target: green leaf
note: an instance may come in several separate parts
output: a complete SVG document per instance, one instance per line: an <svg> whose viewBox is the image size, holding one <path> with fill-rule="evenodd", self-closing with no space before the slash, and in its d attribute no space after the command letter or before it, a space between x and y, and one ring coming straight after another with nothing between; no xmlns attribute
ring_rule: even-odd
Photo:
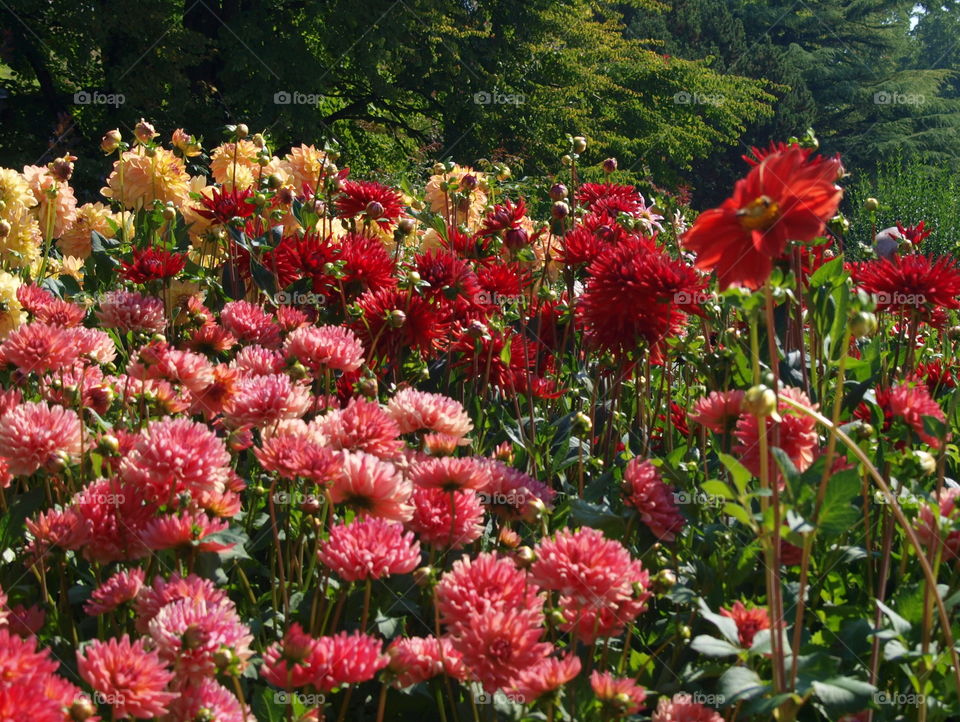
<svg viewBox="0 0 960 722"><path fill-rule="evenodd" d="M856 469L848 469L835 474L828 482L818 526L821 531L828 539L836 537L848 531L862 519L862 512L851 504L852 499L859 496L861 492L861 483Z"/></svg>
<svg viewBox="0 0 960 722"><path fill-rule="evenodd" d="M709 480L704 482L701 485L702 490L707 494L731 500L736 498L736 496L727 484L719 480Z"/></svg>
<svg viewBox="0 0 960 722"><path fill-rule="evenodd" d="M273 297L277 294L276 280L273 273L251 256L250 261L250 268L252 277L257 287L266 292L269 296Z"/></svg>
<svg viewBox="0 0 960 722"><path fill-rule="evenodd" d="M693 639L691 646L692 649L706 656L713 657L724 657L738 655L742 650L738 647L724 640L708 635L699 635Z"/></svg>
<svg viewBox="0 0 960 722"><path fill-rule="evenodd" d="M751 473L737 460L728 454L720 453L719 456L720 460L729 471L734 483L741 495L745 493L748 485L752 477Z"/></svg>
<svg viewBox="0 0 960 722"><path fill-rule="evenodd" d="M755 526L755 522L750 514L743 506L732 503L726 503L723 508L724 512L728 515L731 516L745 525L752 528Z"/></svg>
<svg viewBox="0 0 960 722"><path fill-rule="evenodd" d="M874 686L865 682L849 677L835 677L822 681L813 681L812 686L815 696L834 714L850 711L857 711L866 707L876 690Z"/></svg>
<svg viewBox="0 0 960 722"><path fill-rule="evenodd" d="M713 612L704 600L701 598L698 602L700 613L703 618L714 624L724 637L731 645L736 645L739 649L739 632L735 621L729 617Z"/></svg>
<svg viewBox="0 0 960 722"><path fill-rule="evenodd" d="M770 685L763 682L757 673L751 669L740 666L734 666L727 670L718 680L718 687L727 706L739 701L755 698L770 690Z"/></svg>
<svg viewBox="0 0 960 722"><path fill-rule="evenodd" d="M585 526L602 530L608 536L612 538L619 538L625 533L625 522L622 516L615 513L606 505L595 504L579 499L572 499L570 506L570 518L576 525Z"/></svg>
<svg viewBox="0 0 960 722"><path fill-rule="evenodd" d="M906 636L910 631L912 627L911 623L898 614L891 608L879 600L875 600L878 607L891 623L895 631L902 636Z"/></svg>

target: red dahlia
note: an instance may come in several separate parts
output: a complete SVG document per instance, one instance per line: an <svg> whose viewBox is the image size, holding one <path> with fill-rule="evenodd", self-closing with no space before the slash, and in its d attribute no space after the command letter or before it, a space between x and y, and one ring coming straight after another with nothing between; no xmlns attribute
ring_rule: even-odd
<svg viewBox="0 0 960 722"><path fill-rule="evenodd" d="M132 261L121 261L121 274L125 279L135 283L145 283L152 280L172 278L182 271L187 260L184 255L150 247L146 249L139 249L134 251Z"/></svg>
<svg viewBox="0 0 960 722"><path fill-rule="evenodd" d="M843 192L835 183L843 169L838 158L811 157L811 150L793 146L766 155L735 187L733 195L719 207L703 212L682 240L683 247L697 254L697 268L717 271L721 289L737 283L756 290L763 284L771 273L773 260L781 256L790 240L807 242L822 234L826 222L836 211Z"/></svg>
<svg viewBox="0 0 960 722"><path fill-rule="evenodd" d="M402 198L398 192L379 183L364 181L346 181L342 187L342 195L336 202L337 212L344 218L354 218L362 215L367 222L376 222L381 228L388 229L393 225L402 213Z"/></svg>
<svg viewBox="0 0 960 722"><path fill-rule="evenodd" d="M851 265L850 269L854 281L866 291L878 296L878 310L891 310L908 314L915 310L929 312L937 308L960 308L960 268L950 256L943 256L935 260L921 254L911 254L904 256L895 256L890 259L879 259Z"/></svg>
<svg viewBox="0 0 960 722"><path fill-rule="evenodd" d="M220 188L214 188L211 197L201 196L199 201L204 208L196 210L197 214L210 220L215 220L225 224L235 218L247 218L253 214L256 209L252 201L255 192L251 189L235 190L227 190Z"/></svg>

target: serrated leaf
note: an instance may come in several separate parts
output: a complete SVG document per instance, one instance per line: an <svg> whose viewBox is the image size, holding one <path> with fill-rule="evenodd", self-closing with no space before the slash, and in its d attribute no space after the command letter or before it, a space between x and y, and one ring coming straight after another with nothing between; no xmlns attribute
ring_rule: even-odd
<svg viewBox="0 0 960 722"><path fill-rule="evenodd" d="M852 505L851 500L861 494L861 483L855 469L848 469L833 475L828 482L818 526L821 531L828 539L836 537L851 529L862 517L861 511Z"/></svg>

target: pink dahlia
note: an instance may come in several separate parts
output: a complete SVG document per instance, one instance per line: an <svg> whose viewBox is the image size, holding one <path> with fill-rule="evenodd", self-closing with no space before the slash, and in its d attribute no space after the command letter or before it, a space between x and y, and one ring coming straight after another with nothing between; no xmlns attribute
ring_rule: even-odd
<svg viewBox="0 0 960 722"><path fill-rule="evenodd" d="M115 328L122 332L137 331L152 333L162 332L166 325L164 302L158 298L144 296L138 293L121 290L107 292L101 301L97 314L103 328Z"/></svg>
<svg viewBox="0 0 960 722"><path fill-rule="evenodd" d="M186 599L203 600L209 605L218 606L222 605L233 606L224 591L216 587L211 581L192 574L184 578L175 573L168 581L157 575L152 585L143 587L136 598L135 607L137 616L135 626L138 632L146 633L149 627L149 623L163 607L175 601Z"/></svg>
<svg viewBox="0 0 960 722"><path fill-rule="evenodd" d="M927 548L939 542L945 546L942 552L944 560L948 562L960 559L960 531L953 528L955 521L960 518L960 488L954 487L943 487L936 498L936 505L925 503L921 505L915 529L918 538ZM934 518L934 509L939 514L939 519Z"/></svg>
<svg viewBox="0 0 960 722"><path fill-rule="evenodd" d="M804 471L812 464L818 441L816 430L816 421L780 400L778 409L781 420L777 425L779 436L778 446L784 451L799 471ZM756 476L760 476L761 466L758 417L751 413L743 413L737 423L734 433L738 443L734 448L734 453L743 465ZM789 387L780 390L779 397L787 397L811 409L816 409L818 405L812 403L803 391L796 388ZM774 422L771 417L765 417L766 433L771 447L774 440L773 434ZM769 468L776 474L776 478L781 478L776 462L771 455Z"/></svg>
<svg viewBox="0 0 960 722"><path fill-rule="evenodd" d="M340 326L330 326L318 327L306 326L294 330L287 338L284 345L285 356L290 360L298 360L314 374L319 376L324 370L349 372L358 370L363 362L364 350L360 341L350 329Z"/></svg>
<svg viewBox="0 0 960 722"><path fill-rule="evenodd" d="M146 502L132 489L115 479L100 479L89 484L73 498L72 506L83 519L89 533L82 548L83 555L86 559L104 563L139 559L149 555L150 551L143 542L140 536L143 528L155 512L156 506Z"/></svg>
<svg viewBox="0 0 960 722"><path fill-rule="evenodd" d="M463 679L466 673L464 669L460 653L454 649L449 637L438 637L398 637L388 646L387 653L390 659L387 669L395 678L393 683L396 688L402 689L443 674L458 679Z"/></svg>
<svg viewBox="0 0 960 722"><path fill-rule="evenodd" d="M482 553L475 557L467 556L457 560L443 576L436 588L436 606L442 622L455 630L470 624L475 616L483 616L510 609L520 609L537 614L541 613L544 600L536 585L523 570L517 568L511 559L499 556L495 553Z"/></svg>
<svg viewBox="0 0 960 722"><path fill-rule="evenodd" d="M194 548L202 552L220 552L231 548L235 545L211 540L203 541L208 537L229 528L229 524L226 520L212 518L202 511L182 511L177 514L165 514L151 520L146 524L141 533L141 538L146 546L152 550Z"/></svg>
<svg viewBox="0 0 960 722"><path fill-rule="evenodd" d="M635 509L643 522L657 538L672 543L685 524L684 518L680 513L676 505L673 488L663 482L655 466L648 460L636 458L629 462L624 475L624 500L627 505Z"/></svg>
<svg viewBox="0 0 960 722"><path fill-rule="evenodd" d="M319 485L325 485L334 480L342 470L343 455L321 445L317 440L306 435L285 433L271 436L264 440L262 447L254 449L254 453L264 470L278 474L282 478L292 480L298 478L308 479Z"/></svg>
<svg viewBox="0 0 960 722"><path fill-rule="evenodd" d="M652 722L723 722L724 718L717 712L694 701L690 695L685 693L680 693L673 696L673 698L661 697L652 717Z"/></svg>
<svg viewBox="0 0 960 722"><path fill-rule="evenodd" d="M284 365L283 355L278 351L255 345L242 348L231 363L231 367L236 368L243 376L260 376L278 374L282 372Z"/></svg>
<svg viewBox="0 0 960 722"><path fill-rule="evenodd" d="M217 672L216 654L223 649L228 650L243 663L253 654L248 645L252 642L252 636L235 611L232 604L209 603L202 599L187 598L171 602L160 609L149 623L148 628L161 659L172 665L179 675L213 676Z"/></svg>
<svg viewBox="0 0 960 722"><path fill-rule="evenodd" d="M581 660L574 654L570 653L562 658L550 656L543 659L533 666L520 672L513 688L524 704L530 704L545 694L560 688L576 677L581 671Z"/></svg>
<svg viewBox="0 0 960 722"><path fill-rule="evenodd" d="M439 488L414 487L412 499L414 509L412 517L406 526L417 534L421 541L434 546L455 549L459 549L479 538L483 531L483 523L485 511L479 495L471 490L446 492Z"/></svg>
<svg viewBox="0 0 960 722"><path fill-rule="evenodd" d="M486 460L469 457L451 457L450 456L423 460L412 468L409 473L411 479L418 487L437 488L447 492L470 490L482 490L487 486L491 475Z"/></svg>
<svg viewBox="0 0 960 722"><path fill-rule="evenodd" d="M394 465L365 452L343 452L343 471L333 484L330 491L332 502L348 504L362 514L397 521L409 521L414 510L410 502L412 484L403 477Z"/></svg>
<svg viewBox="0 0 960 722"><path fill-rule="evenodd" d="M183 418L169 418L151 422L138 439L132 450L120 464L120 476L122 481L150 501L169 503L182 493L198 496L205 492L222 490L228 477L230 457L223 442L205 425Z"/></svg>
<svg viewBox="0 0 960 722"><path fill-rule="evenodd" d="M110 335L100 329L78 327L67 330L76 345L80 356L99 364L110 364L116 359L116 346Z"/></svg>
<svg viewBox="0 0 960 722"><path fill-rule="evenodd" d="M221 323L230 333L243 343L260 345L269 348L277 348L280 344L280 330L271 315L264 311L261 307L246 301L234 301L226 304L221 313Z"/></svg>
<svg viewBox="0 0 960 722"><path fill-rule="evenodd" d="M732 431L740 415L744 392L740 390L715 391L697 401L689 415L691 420L719 434L728 433Z"/></svg>
<svg viewBox="0 0 960 722"><path fill-rule="evenodd" d="M607 712L618 717L637 713L642 708L646 695L646 690L637 684L633 679L616 677L610 672L600 672L595 670L591 673L590 680L591 686L597 698Z"/></svg>
<svg viewBox="0 0 960 722"><path fill-rule="evenodd" d="M306 386L293 382L290 377L282 374L248 377L239 381L234 392L224 405L223 413L227 424L234 428L245 426L265 426L286 419L300 418L309 410L311 402L311 394Z"/></svg>
<svg viewBox="0 0 960 722"><path fill-rule="evenodd" d="M300 624L294 622L285 634L282 641L271 644L264 653L260 676L274 686L289 690L309 685L316 676L311 664L317 641L304 632Z"/></svg>
<svg viewBox="0 0 960 722"><path fill-rule="evenodd" d="M473 426L465 410L459 402L444 395L419 391L410 387L400 390L388 403L387 411L397 423L402 434L418 431L429 431L458 438L464 437L472 430Z"/></svg>
<svg viewBox="0 0 960 722"><path fill-rule="evenodd" d="M41 374L52 371L60 371L73 365L78 358L79 350L73 339L72 333L61 327L38 322L19 326L9 334L0 345L0 356L6 363L14 365L22 374Z"/></svg>
<svg viewBox="0 0 960 722"><path fill-rule="evenodd" d="M542 614L537 610L511 607L506 609L471 615L470 624L458 625L452 639L453 646L462 656L463 663L470 676L480 682L488 692L511 687L522 672L541 662L552 651L552 645L540 640L544 631Z"/></svg>
<svg viewBox="0 0 960 722"><path fill-rule="evenodd" d="M94 640L76 654L79 674L112 708L117 717L152 718L166 714L169 705L178 695L165 691L173 675L160 660L156 652L147 650L143 638L132 643L125 634L121 639L112 639L107 642Z"/></svg>
<svg viewBox="0 0 960 722"><path fill-rule="evenodd" d="M482 497L491 512L504 519L517 521L522 520L533 521L543 509L551 508L555 493L550 487L525 473L497 460L490 460L486 462L490 476L489 482L483 491Z"/></svg>
<svg viewBox="0 0 960 722"><path fill-rule="evenodd" d="M116 573L95 589L84 606L84 612L91 616L109 613L121 605L136 598L143 585L145 573L142 569L136 568Z"/></svg>
<svg viewBox="0 0 960 722"><path fill-rule="evenodd" d="M179 695L178 699L170 704L170 722L195 722L199 720L213 720L217 722L248 722L254 718L249 709L240 703L235 694L209 677L198 680L184 680L183 685L178 689Z"/></svg>
<svg viewBox="0 0 960 722"><path fill-rule="evenodd" d="M353 398L343 410L333 410L315 420L312 425L322 434L332 448L365 452L386 460L396 459L405 444L398 438L400 434L398 425L378 403Z"/></svg>
<svg viewBox="0 0 960 722"><path fill-rule="evenodd" d="M0 418L0 456L4 457L10 474L27 476L38 470L64 462L70 463L79 459L82 443L81 421L76 412L54 405L49 406L42 402L27 402L9 411Z"/></svg>
<svg viewBox="0 0 960 722"><path fill-rule="evenodd" d="M318 638L310 659L310 665L314 671L314 676L311 682L319 691L326 692L345 684L356 684L370 680L387 665L389 659L382 651L382 642L374 637L358 632L350 634L343 632L336 635Z"/></svg>
<svg viewBox="0 0 960 722"><path fill-rule="evenodd" d="M379 579L390 575L411 573L420 563L420 547L411 532L404 533L402 525L379 518L370 517L357 519L351 523L334 526L327 541L323 543L318 553L319 560L344 580L350 582L369 579Z"/></svg>

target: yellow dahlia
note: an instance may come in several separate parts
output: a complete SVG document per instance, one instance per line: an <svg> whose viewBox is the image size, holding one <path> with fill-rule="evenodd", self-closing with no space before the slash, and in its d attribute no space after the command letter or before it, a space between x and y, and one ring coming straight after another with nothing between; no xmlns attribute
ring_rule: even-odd
<svg viewBox="0 0 960 722"><path fill-rule="evenodd" d="M293 176L294 185L298 192L302 191L304 182L314 188L318 185L318 178L337 172L337 166L328 159L326 152L311 145L303 145L292 148L285 158L287 171Z"/></svg>
<svg viewBox="0 0 960 722"><path fill-rule="evenodd" d="M65 255L60 262L60 267L59 271L60 275L70 276L82 284L83 276L84 260L78 257L69 255Z"/></svg>
<svg viewBox="0 0 960 722"><path fill-rule="evenodd" d="M112 213L108 206L98 202L85 204L77 209L76 216L72 225L64 231L57 243L58 248L64 256L74 256L83 260L89 257L91 250L91 233L95 231L107 238L113 238L116 234L114 227L120 227L124 220L132 226L133 214L126 214L126 219L121 219L121 214ZM132 235L132 228L127 228L130 232L127 236Z"/></svg>
<svg viewBox="0 0 960 722"><path fill-rule="evenodd" d="M170 151L162 148L154 148L152 157L147 155L143 146L123 153L122 160L115 161L113 171L107 181L107 186L100 191L105 197L121 201L125 208L138 209L157 200L164 203L172 202L179 207L189 198L189 177L185 170L183 162Z"/></svg>
<svg viewBox="0 0 960 722"><path fill-rule="evenodd" d="M49 174L47 167L35 166L24 166L23 175L38 204L32 209L40 223L41 232L45 238L50 231L50 238L57 238L73 223L76 213L77 202L72 189L66 182L59 181Z"/></svg>
<svg viewBox="0 0 960 722"><path fill-rule="evenodd" d="M200 143L191 135L185 132L182 128L178 128L173 132L171 140L172 145L179 150L186 157L194 157L200 154L202 150Z"/></svg>
<svg viewBox="0 0 960 722"><path fill-rule="evenodd" d="M42 242L42 235L38 221L28 209L22 206L7 215L6 221L10 224L10 228L6 235L0 238L0 264L3 268L12 269L29 268L40 256L40 249Z"/></svg>
<svg viewBox="0 0 960 722"><path fill-rule="evenodd" d="M240 140L238 144L232 143L222 144L214 149L211 154L211 171L217 183L224 184L228 179L232 179L234 174L234 163L238 168L243 167L250 172L249 177L255 177L254 171L259 170L257 159L260 149L252 142L248 140ZM237 172L238 179L244 177Z"/></svg>
<svg viewBox="0 0 960 722"><path fill-rule="evenodd" d="M32 192L28 183L20 173L12 169L0 168L0 199L5 205L0 211L0 218L8 218L8 214L18 207L32 207L38 204Z"/></svg>
<svg viewBox="0 0 960 722"><path fill-rule="evenodd" d="M458 183L466 175L472 175L477 181L477 187L469 193L469 205L457 209L456 223L466 223L469 230L474 230L482 220L487 201L487 195L481 188L485 187L486 173L475 171L470 167L462 167L456 164L449 173L432 175L429 179L424 192L426 201L432 211L447 217L452 214L453 210L451 206L454 202L451 194L445 193L441 186L445 183Z"/></svg>
<svg viewBox="0 0 960 722"><path fill-rule="evenodd" d="M0 271L0 338L4 338L26 320L26 315L23 311L17 296L17 291L21 283L19 278L4 271Z"/></svg>

